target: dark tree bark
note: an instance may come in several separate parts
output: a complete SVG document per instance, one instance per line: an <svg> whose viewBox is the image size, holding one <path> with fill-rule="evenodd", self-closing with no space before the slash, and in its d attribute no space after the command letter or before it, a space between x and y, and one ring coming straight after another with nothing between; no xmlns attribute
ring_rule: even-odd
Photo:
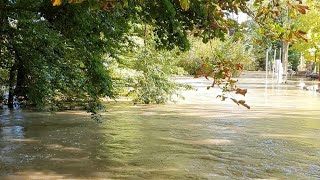
<svg viewBox="0 0 320 180"><path fill-rule="evenodd" d="M14 89L16 78L16 64L14 64L10 70L9 75L9 90L8 103L8 107L9 109L13 109L14 95Z"/></svg>
<svg viewBox="0 0 320 180"><path fill-rule="evenodd" d="M23 62L21 62L21 59L18 59L19 64L18 65L17 70L17 74L16 87L14 92L16 96L26 98L27 90L26 91L27 81L27 74L26 69Z"/></svg>

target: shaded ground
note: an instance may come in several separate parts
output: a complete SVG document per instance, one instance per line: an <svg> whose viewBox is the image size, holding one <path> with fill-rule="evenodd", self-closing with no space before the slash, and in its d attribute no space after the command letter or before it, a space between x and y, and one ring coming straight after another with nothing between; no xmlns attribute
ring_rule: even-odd
<svg viewBox="0 0 320 180"><path fill-rule="evenodd" d="M239 86L249 89L246 100L252 109L248 110L228 101L222 102L215 98L218 93L217 89L205 90L212 83L204 79L180 78L178 80L185 83L195 85L198 91L182 92L186 100L180 100L175 104L161 105L133 106L129 103L109 103L107 112L103 115L103 124L94 123L87 114L79 112L49 113L40 113L24 111L11 111L5 110L0 112L0 179L178 179L320 179L320 99L319 94L311 91L303 91L292 85L266 84L262 74L249 73L243 75Z"/></svg>

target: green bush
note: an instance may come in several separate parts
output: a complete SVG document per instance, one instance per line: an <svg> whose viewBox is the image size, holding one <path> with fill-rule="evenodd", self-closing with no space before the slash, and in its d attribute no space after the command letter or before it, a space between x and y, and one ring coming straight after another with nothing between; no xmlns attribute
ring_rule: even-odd
<svg viewBox="0 0 320 180"><path fill-rule="evenodd" d="M119 59L115 59L109 58L108 65L111 75L113 83L113 91L116 96L126 96L132 98L134 103L151 104L155 103L158 104L165 103L172 100L172 95L178 95L181 88L185 88L185 86L179 84L174 81L173 76L176 75L187 74L182 68L177 66L177 55L179 51L177 50L168 51L156 49L151 45L146 47L144 46L134 48L131 52L129 52L124 56Z"/></svg>
<svg viewBox="0 0 320 180"><path fill-rule="evenodd" d="M143 104L157 103L155 104L165 103L172 100L171 98L173 94L178 94L178 92L183 86L177 83L172 79L172 75L181 73L182 69L176 66L175 58L172 52L166 51L157 51L153 49L145 49L140 53L134 63L134 68L140 73L137 77L138 82L135 84L134 89L131 93L133 96L133 101L136 103L145 103Z"/></svg>
<svg viewBox="0 0 320 180"><path fill-rule="evenodd" d="M177 65L183 68L187 73L191 75L195 75L197 71L201 68L201 65L205 63L205 61L212 57L213 55L211 44L212 40L208 43L203 43L201 39L195 38L190 38L191 45L191 49L189 51L181 53L181 54L178 58L178 63Z"/></svg>
<svg viewBox="0 0 320 180"><path fill-rule="evenodd" d="M241 40L234 41L231 37L227 37L225 41L222 41L218 39L213 39L207 43L203 43L198 39L192 39L192 46L191 50L183 54L179 59L178 65L183 68L191 75L195 75L201 68L205 64L209 64L213 65L217 62L222 61L229 61L233 64L240 64L244 65L245 69L252 69L254 59L250 48Z"/></svg>

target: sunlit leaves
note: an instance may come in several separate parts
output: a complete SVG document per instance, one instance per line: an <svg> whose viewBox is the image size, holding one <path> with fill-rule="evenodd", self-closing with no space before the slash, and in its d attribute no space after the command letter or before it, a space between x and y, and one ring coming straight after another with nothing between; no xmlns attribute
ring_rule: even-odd
<svg viewBox="0 0 320 180"><path fill-rule="evenodd" d="M64 1L64 0L51 0L53 6L58 6L62 5L62 4ZM71 3L81 3L85 0L65 0L66 1L64 2Z"/></svg>
<svg viewBox="0 0 320 180"><path fill-rule="evenodd" d="M295 21L296 26L298 26L301 30L302 31L297 31L292 34L295 36L300 37L301 40L294 44L293 43L293 48L294 48L299 51L302 52L305 59L311 61L316 61L320 55L320 35L320 25L319 23L320 19L319 2L313 1L308 1L307 0L309 9L305 15L297 17Z"/></svg>
<svg viewBox="0 0 320 180"><path fill-rule="evenodd" d="M190 4L189 0L179 0L181 8L186 11L189 9Z"/></svg>
<svg viewBox="0 0 320 180"><path fill-rule="evenodd" d="M178 90L185 87L173 81L170 77L176 70L175 69L179 68L174 65L175 59L172 52L166 51L160 51L155 49L153 45L145 48L140 48L137 53L132 60L133 66L134 67L130 67L135 70L138 74L135 78L136 83L134 83L133 90L129 93L135 103L152 104L156 103L157 104L165 103L172 100L173 95L179 95Z"/></svg>
<svg viewBox="0 0 320 180"><path fill-rule="evenodd" d="M308 42L308 40L305 35L306 35L306 32L299 30L298 31L292 32L297 38L302 39L307 42Z"/></svg>
<svg viewBox="0 0 320 180"><path fill-rule="evenodd" d="M298 39L306 40L306 37L301 33L299 31L301 27L294 26L294 19L298 18L298 16L305 15L309 8L307 5L301 4L301 1L295 0L279 1L281 0L268 1L256 0L254 4L254 8L252 8L257 10L253 11L249 10L249 13L260 26L263 31L260 31L260 35L263 35L272 40L281 40L289 42L294 42Z"/></svg>
<svg viewBox="0 0 320 180"><path fill-rule="evenodd" d="M126 7L128 7L129 3L127 2L130 0L124 0L123 2L123 6Z"/></svg>
<svg viewBox="0 0 320 180"><path fill-rule="evenodd" d="M293 2L287 1L286 4L289 8L292 8L296 10L300 13L302 14L306 14L307 12L308 9L309 11L309 7L305 5L298 3L300 2L294 1Z"/></svg>
<svg viewBox="0 0 320 180"><path fill-rule="evenodd" d="M60 6L62 4L62 0L51 0L53 6Z"/></svg>
<svg viewBox="0 0 320 180"><path fill-rule="evenodd" d="M247 59L250 59L250 56L246 56L246 54L250 54L250 51L246 50L245 46L244 46L238 42L234 42L229 40L222 43L217 43L214 49L212 49L213 53L213 56L203 63L200 68L196 73L195 77L199 77L203 76L208 79L208 77L214 78L212 85L206 88L209 89L214 87L218 87L222 90L222 94L218 95L217 98L219 98L223 101L230 99L238 105L241 105L247 108L251 108L246 104L245 104L243 100L239 100L239 101L235 99L230 97L231 94L238 94L244 96L247 94L247 89L242 89L237 87L238 80L234 79L238 75L243 71L244 67L244 63L248 64Z"/></svg>

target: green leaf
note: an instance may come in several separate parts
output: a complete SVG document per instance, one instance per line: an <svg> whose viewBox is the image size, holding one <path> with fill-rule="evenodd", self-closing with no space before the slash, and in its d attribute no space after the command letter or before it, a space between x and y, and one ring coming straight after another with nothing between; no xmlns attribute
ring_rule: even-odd
<svg viewBox="0 0 320 180"><path fill-rule="evenodd" d="M124 0L123 3L123 7L128 7L128 0Z"/></svg>
<svg viewBox="0 0 320 180"><path fill-rule="evenodd" d="M179 0L181 8L186 11L189 9L190 5L190 1L188 0Z"/></svg>

